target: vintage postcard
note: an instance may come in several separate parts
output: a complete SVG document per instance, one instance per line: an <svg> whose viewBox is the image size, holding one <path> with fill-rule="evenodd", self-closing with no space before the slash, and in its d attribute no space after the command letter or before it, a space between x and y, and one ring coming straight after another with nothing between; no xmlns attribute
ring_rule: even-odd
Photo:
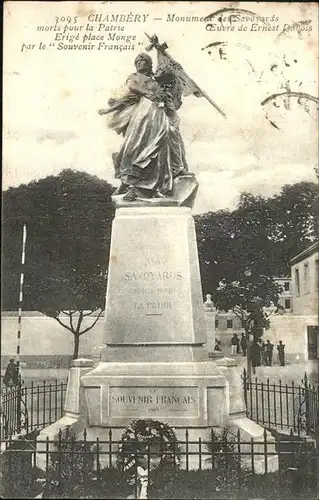
<svg viewBox="0 0 319 500"><path fill-rule="evenodd" d="M315 2L13 1L4 2L2 245L1 428L1 498L277 499L282 498L317 499L319 325L318 320L319 262L318 219L319 200L318 139L318 6Z"/></svg>

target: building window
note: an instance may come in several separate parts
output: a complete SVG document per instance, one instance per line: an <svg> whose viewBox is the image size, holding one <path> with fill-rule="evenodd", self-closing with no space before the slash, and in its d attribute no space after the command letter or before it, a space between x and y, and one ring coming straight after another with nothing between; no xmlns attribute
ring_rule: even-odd
<svg viewBox="0 0 319 500"><path fill-rule="evenodd" d="M318 290L319 286L319 260L317 260L319 259L315 260L315 290Z"/></svg>
<svg viewBox="0 0 319 500"><path fill-rule="evenodd" d="M215 329L218 329L218 323L219 323L217 319L215 321Z"/></svg>
<svg viewBox="0 0 319 500"><path fill-rule="evenodd" d="M309 285L309 266L307 262L305 265L304 263L304 293L309 293L310 290Z"/></svg>
<svg viewBox="0 0 319 500"><path fill-rule="evenodd" d="M285 299L285 309L290 309L291 307L291 303L290 299Z"/></svg>
<svg viewBox="0 0 319 500"><path fill-rule="evenodd" d="M285 282L284 285L284 289L285 291L289 291L290 289L290 282Z"/></svg>
<svg viewBox="0 0 319 500"><path fill-rule="evenodd" d="M233 321L232 319L228 319L227 322L227 329L232 329L233 327Z"/></svg>
<svg viewBox="0 0 319 500"><path fill-rule="evenodd" d="M241 327L245 329L247 325L247 321L245 319L241 319Z"/></svg>
<svg viewBox="0 0 319 500"><path fill-rule="evenodd" d="M296 294L299 295L300 295L300 284L299 269L296 269L295 272L295 278Z"/></svg>

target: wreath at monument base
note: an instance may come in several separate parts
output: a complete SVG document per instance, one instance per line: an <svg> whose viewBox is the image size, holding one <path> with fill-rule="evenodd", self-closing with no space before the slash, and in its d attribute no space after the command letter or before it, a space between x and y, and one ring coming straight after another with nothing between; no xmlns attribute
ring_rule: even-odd
<svg viewBox="0 0 319 500"><path fill-rule="evenodd" d="M145 470L152 471L160 465L169 464L175 466L179 465L179 461L177 438L173 428L166 424L156 420L147 419L145 420L140 419L132 421L122 434L119 450L117 465L122 471L130 476L136 473L137 467L141 467Z"/></svg>

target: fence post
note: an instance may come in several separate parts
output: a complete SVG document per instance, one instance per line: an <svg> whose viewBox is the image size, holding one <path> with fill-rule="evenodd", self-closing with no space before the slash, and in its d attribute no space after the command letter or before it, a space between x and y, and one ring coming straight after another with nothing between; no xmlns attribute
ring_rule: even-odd
<svg viewBox="0 0 319 500"><path fill-rule="evenodd" d="M268 377L267 379L267 399L268 417L268 424L270 427L271 423L271 419L270 404L270 382Z"/></svg>
<svg viewBox="0 0 319 500"><path fill-rule="evenodd" d="M31 381L30 398L31 402L30 403L31 408L30 409L30 430L33 431L33 396L34 392L33 385L34 387L33 381Z"/></svg>
<svg viewBox="0 0 319 500"><path fill-rule="evenodd" d="M137 469L138 465L138 450L137 445L138 447L138 442L137 431L135 427L134 436L134 459L135 457L134 464L134 498L137 499L138 499L138 491L139 493L138 486L138 473Z"/></svg>
<svg viewBox="0 0 319 500"><path fill-rule="evenodd" d="M46 437L45 448L45 471L46 475L48 474L49 466L49 436Z"/></svg>
<svg viewBox="0 0 319 500"><path fill-rule="evenodd" d="M244 368L242 377L243 381L244 398L246 409L246 415L248 415L247 395L248 387L248 378L246 368Z"/></svg>
<svg viewBox="0 0 319 500"><path fill-rule="evenodd" d="M279 395L280 417L280 422L281 430L283 427L283 419L282 396L282 386L281 379L279 379Z"/></svg>
<svg viewBox="0 0 319 500"><path fill-rule="evenodd" d="M99 437L97 437L96 440L96 455L97 473L97 478L99 481L100 477L100 448Z"/></svg>
<svg viewBox="0 0 319 500"><path fill-rule="evenodd" d="M20 433L21 431L21 427L22 405L22 394L21 381L20 378L17 387L17 433Z"/></svg>
<svg viewBox="0 0 319 500"><path fill-rule="evenodd" d="M176 452L176 442L174 439L173 446L173 456L174 466L174 470L176 470L177 463Z"/></svg>
<svg viewBox="0 0 319 500"><path fill-rule="evenodd" d="M295 433L296 429L296 418L295 401L295 389L294 382L293 380L291 385L292 391L292 398L293 422L293 430ZM297 417L298 419L298 414Z"/></svg>
<svg viewBox="0 0 319 500"><path fill-rule="evenodd" d="M189 436L188 429L186 429L185 434L185 442L186 460L186 471L190 470L189 469L189 445L188 440Z"/></svg>
<svg viewBox="0 0 319 500"><path fill-rule="evenodd" d="M212 469L215 468L215 448L214 450L215 442L215 434L213 429L211 429L211 446L212 458L211 456L212 464Z"/></svg>
<svg viewBox="0 0 319 500"><path fill-rule="evenodd" d="M112 465L112 452L113 454L112 449L112 430L110 427L109 432L109 467L113 466Z"/></svg>
<svg viewBox="0 0 319 500"><path fill-rule="evenodd" d="M202 444L200 436L198 440L199 448L199 470L203 469L202 468Z"/></svg>
<svg viewBox="0 0 319 500"><path fill-rule="evenodd" d="M237 436L237 451L238 455L237 456L237 464L238 472L237 470L238 475L238 479L239 487L241 487L241 441L240 434L240 430L238 427Z"/></svg>
<svg viewBox="0 0 319 500"><path fill-rule="evenodd" d="M252 472L253 476L255 474L255 470L254 455L254 440L252 437L250 441L251 443L251 460Z"/></svg>
<svg viewBox="0 0 319 500"><path fill-rule="evenodd" d="M149 479L150 474L151 464L151 458L150 445L148 441L147 444L147 451L146 449L147 453L147 476Z"/></svg>
<svg viewBox="0 0 319 500"><path fill-rule="evenodd" d="M268 457L267 440L267 433L265 428L264 430L263 436L264 438L264 449L265 467L265 474L269 473L268 472Z"/></svg>
<svg viewBox="0 0 319 500"><path fill-rule="evenodd" d="M228 468L228 463L229 459L228 454L228 442L227 433L225 430L222 435L222 452L224 453L225 467L226 472Z"/></svg>
<svg viewBox="0 0 319 500"><path fill-rule="evenodd" d="M58 449L57 453L58 457L58 475L59 479L58 490L60 496L62 497L62 484L61 480L62 462L61 464L62 456L62 432L60 428L58 436L58 445L57 449ZM68 434L68 427L65 439L67 442Z"/></svg>
<svg viewBox="0 0 319 500"><path fill-rule="evenodd" d="M258 383L257 377L255 377L255 392L256 412L256 419L257 425L259 422L259 406Z"/></svg>
<svg viewBox="0 0 319 500"><path fill-rule="evenodd" d="M311 431L311 427L310 420L311 419L310 415L310 411L309 392L309 384L307 374L305 371L304 378L302 381L304 385L305 389L305 411L306 429L306 433L309 435Z"/></svg>

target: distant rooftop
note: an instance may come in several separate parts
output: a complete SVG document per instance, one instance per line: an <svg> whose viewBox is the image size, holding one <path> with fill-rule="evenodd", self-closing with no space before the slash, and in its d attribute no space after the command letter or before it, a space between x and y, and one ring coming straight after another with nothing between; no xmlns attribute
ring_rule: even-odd
<svg viewBox="0 0 319 500"><path fill-rule="evenodd" d="M312 245L294 257L290 260L291 265L295 264L304 259L308 257L318 251L319 251L319 240Z"/></svg>

